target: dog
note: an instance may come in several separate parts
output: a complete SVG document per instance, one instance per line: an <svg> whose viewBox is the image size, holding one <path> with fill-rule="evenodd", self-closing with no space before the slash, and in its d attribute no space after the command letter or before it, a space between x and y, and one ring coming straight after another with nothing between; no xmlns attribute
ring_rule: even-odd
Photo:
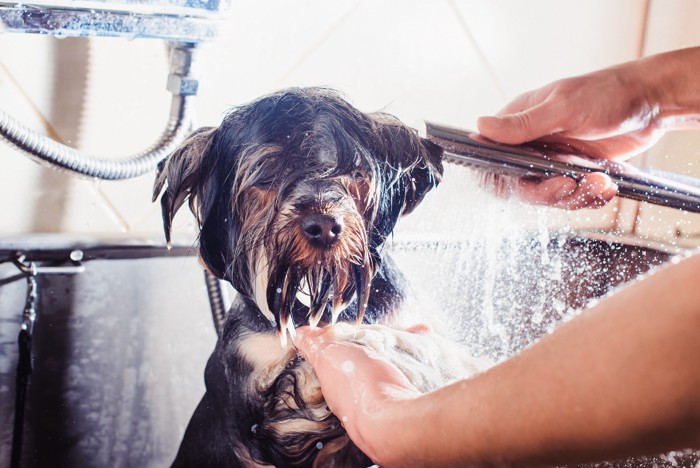
<svg viewBox="0 0 700 468"><path fill-rule="evenodd" d="M338 419L326 407L316 376L288 339L297 326L355 322L364 326L345 333L346 337L388 355L425 392L475 368L469 363L446 365L448 352L427 334L376 325L398 323L406 296L406 280L383 248L400 217L411 212L442 179L442 150L387 113L361 113L334 91L322 88L295 88L278 92L233 109L218 126L199 129L158 166L153 201L160 195L166 240L170 245L173 216L187 202L199 225L199 259L205 268L219 278L229 281L237 292L205 371L206 391L187 428L173 467L317 466L368 466L373 464L350 440Z"/></svg>

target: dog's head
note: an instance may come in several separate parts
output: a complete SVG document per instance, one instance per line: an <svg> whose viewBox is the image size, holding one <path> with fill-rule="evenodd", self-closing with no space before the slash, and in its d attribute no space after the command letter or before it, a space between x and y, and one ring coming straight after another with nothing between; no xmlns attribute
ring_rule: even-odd
<svg viewBox="0 0 700 468"><path fill-rule="evenodd" d="M315 323L327 313L330 322L357 297L356 317L361 320L367 303L368 287L380 259L381 248L400 216L413 210L442 176L441 149L419 136L396 119L385 114L366 114L357 110L333 92L326 89L311 88L281 91L234 109L218 128L204 128L197 131L160 165L154 190L154 200L168 183L161 199L166 237L169 242L173 216L187 199L200 225L199 252L204 266L216 276L230 281L238 292L255 302L260 311L282 331L306 320ZM297 298L308 307L298 314L293 312L300 309Z"/></svg>

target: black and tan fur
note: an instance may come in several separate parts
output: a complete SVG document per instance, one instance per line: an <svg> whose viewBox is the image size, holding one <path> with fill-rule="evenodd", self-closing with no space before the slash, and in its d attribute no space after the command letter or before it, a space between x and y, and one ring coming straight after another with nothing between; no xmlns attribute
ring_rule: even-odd
<svg viewBox="0 0 700 468"><path fill-rule="evenodd" d="M404 292L404 279L382 248L401 215L411 212L440 180L442 149L419 137L416 132L387 114L363 114L333 92L325 89L287 89L231 110L219 127L198 129L179 149L160 165L153 198L161 194L165 231L169 242L173 216L187 200L200 226L199 253L203 265L213 274L230 282L239 293L228 315L219 340L206 368L207 391L188 426L175 466L249 466L253 464L284 466L362 466L371 462L352 444L338 420L326 407L314 373L286 339L296 326L341 321L387 322L401 310Z"/></svg>

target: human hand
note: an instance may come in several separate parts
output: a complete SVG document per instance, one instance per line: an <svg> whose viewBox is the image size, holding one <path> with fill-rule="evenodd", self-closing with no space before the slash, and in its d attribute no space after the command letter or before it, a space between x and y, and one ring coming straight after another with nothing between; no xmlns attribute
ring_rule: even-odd
<svg viewBox="0 0 700 468"><path fill-rule="evenodd" d="M482 135L492 140L508 144L520 144L528 141L537 140L567 147L574 153L579 153L602 159L621 160L644 151L658 141L664 132L658 104L642 78L643 68L637 61L582 76L561 80L518 97L494 116L481 117L478 122L478 129ZM606 174L593 173L578 181L565 177L556 177L542 181L520 180L516 189L520 197L531 202L567 209L603 206L615 196L618 189Z"/></svg>
<svg viewBox="0 0 700 468"><path fill-rule="evenodd" d="M485 178L483 185L498 196L515 196L530 203L545 205L556 208L571 210L586 208L599 208L608 203L617 194L617 187L607 175L601 172L588 173L585 178L577 180L567 177L561 176L542 179L531 179L497 175Z"/></svg>
<svg viewBox="0 0 700 468"><path fill-rule="evenodd" d="M642 152L658 141L665 131L660 113L660 104L644 80L646 71L641 62L632 62L577 77L560 80L539 89L520 95L494 116L481 117L477 123L480 133L490 139L507 144L520 144L528 141L539 140L568 145L575 151L596 158L620 160Z"/></svg>
<svg viewBox="0 0 700 468"><path fill-rule="evenodd" d="M354 333L355 328L351 326L344 327L340 323L336 325L312 329L308 327L298 328L294 342L302 357L312 365L319 379L326 402L331 410L341 421L353 442L375 462L379 462L389 453L402 451L401 447L391 445L400 443L397 438L386 438L386 424L401 417L400 403L417 397L420 393L397 367L385 360L372 348L349 341L347 334Z"/></svg>

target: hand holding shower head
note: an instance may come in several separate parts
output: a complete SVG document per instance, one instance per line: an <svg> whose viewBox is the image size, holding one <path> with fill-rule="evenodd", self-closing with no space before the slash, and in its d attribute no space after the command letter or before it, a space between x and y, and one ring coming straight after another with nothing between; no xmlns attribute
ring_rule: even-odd
<svg viewBox="0 0 700 468"><path fill-rule="evenodd" d="M617 184L619 196L697 213L700 213L700 180L682 175L638 167L628 163L621 163L592 158L573 151L568 152L559 145L548 145L542 142L517 146L501 144L487 139L476 133L432 123L426 123L428 139L443 148L445 161L485 170L494 173L529 178L544 178L556 176L566 176L578 180L593 172L601 172L606 174Z"/></svg>

